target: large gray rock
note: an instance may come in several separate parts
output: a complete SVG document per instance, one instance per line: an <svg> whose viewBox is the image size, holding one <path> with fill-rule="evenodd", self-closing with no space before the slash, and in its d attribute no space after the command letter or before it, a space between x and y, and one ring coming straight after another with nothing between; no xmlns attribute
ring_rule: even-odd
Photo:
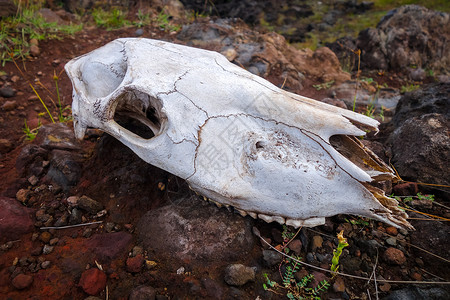
<svg viewBox="0 0 450 300"><path fill-rule="evenodd" d="M434 11L418 5L407 5L391 11L380 21L376 28L369 28L360 32L357 42L357 47L362 50L361 61L362 67L366 67L374 69L380 69L405 70L410 66L426 67L446 73L449 69L450 63L450 48L446 46L450 37L450 18L448 13Z"/></svg>
<svg viewBox="0 0 450 300"><path fill-rule="evenodd" d="M147 250L153 250L159 255L178 260L193 260L198 262L215 261L228 261L242 257L246 257L253 246L254 240L251 230L251 220L229 212L225 209L219 209L215 206L200 200L196 197L192 197L178 204L169 205L147 212L141 219L137 227L139 238Z"/></svg>

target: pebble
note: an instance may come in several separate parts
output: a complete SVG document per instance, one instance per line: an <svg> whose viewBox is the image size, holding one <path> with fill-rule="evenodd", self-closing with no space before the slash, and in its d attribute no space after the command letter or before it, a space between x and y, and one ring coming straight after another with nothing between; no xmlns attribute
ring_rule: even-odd
<svg viewBox="0 0 450 300"><path fill-rule="evenodd" d="M88 229L85 229L82 235L83 237L88 238L92 236L92 232L93 232L91 228L86 228Z"/></svg>
<svg viewBox="0 0 450 300"><path fill-rule="evenodd" d="M401 265L405 263L406 262L406 258L404 254L401 250L392 247L388 247L384 253L384 257L385 261L391 264L397 265Z"/></svg>
<svg viewBox="0 0 450 300"><path fill-rule="evenodd" d="M31 275L19 274L12 280L12 284L15 288L20 290L28 288L32 283L33 282L33 278Z"/></svg>
<svg viewBox="0 0 450 300"><path fill-rule="evenodd" d="M237 286L241 286L245 284L250 281L255 281L256 269L255 267L248 267L241 264L231 264L226 267L225 272L224 280L228 285Z"/></svg>
<svg viewBox="0 0 450 300"><path fill-rule="evenodd" d="M11 78L11 80L14 84L15 83L21 78L17 75L13 75Z"/></svg>
<svg viewBox="0 0 450 300"><path fill-rule="evenodd" d="M3 104L1 108L2 108L3 111L10 111L14 110L17 106L17 102L12 100L11 101L7 101Z"/></svg>
<svg viewBox="0 0 450 300"><path fill-rule="evenodd" d="M46 232L42 232L39 237L39 240L43 242L43 243L47 243L49 242L51 238L51 234L49 232L45 231Z"/></svg>
<svg viewBox="0 0 450 300"><path fill-rule="evenodd" d="M39 182L39 178L38 178L34 175L32 175L32 176L28 178L28 182L33 186L34 186Z"/></svg>
<svg viewBox="0 0 450 300"><path fill-rule="evenodd" d="M300 254L302 247L302 243L299 239L295 239L291 241L288 246L296 255L300 255Z"/></svg>
<svg viewBox="0 0 450 300"><path fill-rule="evenodd" d="M317 235L315 237L314 235L312 239L311 248L312 252L314 252L318 249L322 247L323 242L323 238L321 236Z"/></svg>
<svg viewBox="0 0 450 300"><path fill-rule="evenodd" d="M156 292L155 289L149 286L142 285L133 289L130 294L128 299L131 300L155 300L156 296Z"/></svg>
<svg viewBox="0 0 450 300"><path fill-rule="evenodd" d="M108 233L113 231L115 224L111 222L107 222L105 226L105 229Z"/></svg>
<svg viewBox="0 0 450 300"><path fill-rule="evenodd" d="M140 28L135 31L135 35L138 37L142 36L144 34L144 30L141 28Z"/></svg>
<svg viewBox="0 0 450 300"><path fill-rule="evenodd" d="M44 246L42 252L44 254L49 254L53 251L54 247L55 246L45 245Z"/></svg>
<svg viewBox="0 0 450 300"><path fill-rule="evenodd" d="M333 291L339 293L344 292L345 290L345 283L342 277L338 276L337 276L334 283L333 284Z"/></svg>
<svg viewBox="0 0 450 300"><path fill-rule="evenodd" d="M145 260L145 265L147 270L150 270L156 267L157 265L158 264L154 261L149 260Z"/></svg>
<svg viewBox="0 0 450 300"><path fill-rule="evenodd" d="M49 261L45 261L41 263L41 268L43 269L47 269L51 264L51 262Z"/></svg>
<svg viewBox="0 0 450 300"><path fill-rule="evenodd" d="M275 266L276 265L280 263L282 259L282 255L272 250L263 250L263 260L265 265L269 267Z"/></svg>
<svg viewBox="0 0 450 300"><path fill-rule="evenodd" d="M386 228L386 233L392 236L396 236L398 233L398 232L397 228L396 228L392 226Z"/></svg>
<svg viewBox="0 0 450 300"><path fill-rule="evenodd" d="M103 208L102 204L97 201L96 201L93 199L84 195L85 196L80 197L77 203L79 208L84 210L91 214L95 215L95 214L103 209Z"/></svg>
<svg viewBox="0 0 450 300"><path fill-rule="evenodd" d="M2 87L4 88L0 88L0 96L6 98L10 98L15 96L16 92L13 88L9 87ZM5 104L8 102L10 101L6 101ZM10 102L14 102L15 104L15 101L11 101Z"/></svg>
<svg viewBox="0 0 450 300"><path fill-rule="evenodd" d="M143 253L144 252L143 247L139 246L134 246L131 253L131 257L132 255L133 257Z"/></svg>
<svg viewBox="0 0 450 300"><path fill-rule="evenodd" d="M386 239L386 244L390 245L391 246L396 246L397 244L397 239L394 237L390 237Z"/></svg>
<svg viewBox="0 0 450 300"><path fill-rule="evenodd" d="M388 283L383 283L385 284L381 284L379 287L379 289L383 292L387 292L391 289L391 285Z"/></svg>
<svg viewBox="0 0 450 300"><path fill-rule="evenodd" d="M76 208L73 208L69 217L69 223L72 224L80 224L82 219L82 214L80 210Z"/></svg>
<svg viewBox="0 0 450 300"><path fill-rule="evenodd" d="M50 246L53 246L57 244L59 240L58 238L54 238L49 241Z"/></svg>
<svg viewBox="0 0 450 300"><path fill-rule="evenodd" d="M80 279L79 284L86 293L90 295L95 295L105 289L106 285L107 277L105 273L100 270L96 268L92 268L83 272Z"/></svg>
<svg viewBox="0 0 450 300"><path fill-rule="evenodd" d="M20 189L16 194L16 199L21 202L24 203L27 201L30 194L30 191L26 189Z"/></svg>
<svg viewBox="0 0 450 300"><path fill-rule="evenodd" d="M139 254L137 256L133 257L129 257L126 262L126 267L128 272L133 273L137 273L141 271L144 261L143 255Z"/></svg>
<svg viewBox="0 0 450 300"><path fill-rule="evenodd" d="M42 251L42 248L41 247L37 247L31 250L31 255L36 256L37 256L41 255Z"/></svg>
<svg viewBox="0 0 450 300"><path fill-rule="evenodd" d="M67 202L69 205L70 206L77 206L78 202L80 198L81 197L75 196L71 196L67 198Z"/></svg>
<svg viewBox="0 0 450 300"><path fill-rule="evenodd" d="M30 48L30 52L31 56L36 57L40 55L40 48L36 45L31 45Z"/></svg>

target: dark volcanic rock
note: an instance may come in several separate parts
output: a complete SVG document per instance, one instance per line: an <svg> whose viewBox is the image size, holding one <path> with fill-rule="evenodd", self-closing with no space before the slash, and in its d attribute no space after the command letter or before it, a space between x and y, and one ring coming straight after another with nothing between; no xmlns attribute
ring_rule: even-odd
<svg viewBox="0 0 450 300"><path fill-rule="evenodd" d="M65 123L54 123L45 125L40 128L35 140L35 143L44 148L48 149L71 150L79 150L80 148L78 142L75 138L73 129L69 128Z"/></svg>
<svg viewBox="0 0 450 300"><path fill-rule="evenodd" d="M395 129L389 136L388 142L391 146L392 158L392 162L401 176L412 181L446 185L450 185L450 137L449 133L450 123L450 103L448 97L450 93L450 84L446 83L428 85L420 90L404 95L398 104L396 113L392 121L392 125Z"/></svg>
<svg viewBox="0 0 450 300"><path fill-rule="evenodd" d="M17 200L11 198L1 197L0 198L0 242L4 242L10 240L14 240L19 239L21 235L27 233L32 232L34 223L31 217L32 213L32 210L20 204Z"/></svg>
<svg viewBox="0 0 450 300"><path fill-rule="evenodd" d="M439 287L435 287L427 289L418 287L413 285L399 290L391 292L387 297L382 298L382 300L395 300L418 299L437 300L444 299L449 299L450 295L447 291Z"/></svg>
<svg viewBox="0 0 450 300"><path fill-rule="evenodd" d="M141 219L137 227L140 239L148 250L153 250L158 254L180 260L189 259L199 261L229 261L247 255L255 242L251 230L251 223L249 219L216 207L200 200L196 197L192 197L177 205L169 205L147 212Z"/></svg>
<svg viewBox="0 0 450 300"><path fill-rule="evenodd" d="M50 181L54 182L60 186L66 192L72 187L76 185L81 176L81 162L82 158L78 153L70 151L58 150L53 150L51 153L50 166L48 171L47 176Z"/></svg>
<svg viewBox="0 0 450 300"><path fill-rule="evenodd" d="M360 32L357 42L357 47L362 50L361 61L361 66L373 69L384 69L401 70L406 71L408 67L412 66L425 67L444 72L448 72L450 61L450 48L445 46L450 38L450 31L449 14L435 11L416 5L407 5L391 11L379 22L376 28L369 28Z"/></svg>
<svg viewBox="0 0 450 300"><path fill-rule="evenodd" d="M129 300L154 300L156 297L156 293L155 289L149 286L142 285L137 287L132 290L130 296L129 295Z"/></svg>

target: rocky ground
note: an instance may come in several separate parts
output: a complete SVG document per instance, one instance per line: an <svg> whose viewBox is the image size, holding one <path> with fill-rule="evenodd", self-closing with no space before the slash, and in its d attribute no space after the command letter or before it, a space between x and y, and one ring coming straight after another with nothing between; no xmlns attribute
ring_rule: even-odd
<svg viewBox="0 0 450 300"><path fill-rule="evenodd" d="M414 36L416 31L406 33L399 22L389 21L396 26L380 26L352 42L361 46L365 37L375 37L376 41L364 40L372 47L363 54L371 59L380 55L375 45L399 51L383 53L384 68L370 67L368 62L362 74L342 72L340 51L335 49L337 55L328 48L298 50L288 45L281 34L256 32L240 20L203 17L185 24L180 31L161 30L161 26L149 25L139 29L132 27L110 31L90 26L72 38L41 42L35 55L24 62L18 61L21 72L11 63L6 63L0 83L0 295L5 299L284 299L286 292L278 289L279 294L264 290L265 275L280 284L287 265L283 257L260 239L259 235L276 249L282 249L288 233L282 226L245 217L203 201L189 189L183 180L141 161L133 152L111 137L96 130L89 130L83 141L75 141L71 121L51 124L29 83L33 83L45 101L56 92L52 75L59 74L58 84L63 106L70 105L72 89L69 79L62 70L69 60L119 37L139 36L166 40L221 52L231 61L285 89L332 104L351 108L356 93L357 110L365 114L369 103L374 104L373 116L383 121L379 135L370 135L363 142L382 158L392 162L403 179L449 186L449 93L448 68L426 73L427 66L445 66L445 53L430 55L414 67L403 59L419 55L423 49L436 52L436 42L429 50L424 43L388 44L400 38L386 39L382 37ZM416 230L409 232L380 223L351 216L338 216L328 219L325 225L314 228L303 228L289 244L290 251L309 264L328 269L338 242L336 236L342 229L349 244L342 252L339 270L347 274L364 277L374 276L378 283L342 276L332 277L329 273L305 266L299 268L293 278L298 281L310 274L314 275L313 287L323 280L331 282L328 290L320 294L321 299L375 299L375 295L387 299L450 299L448 286L436 283L449 281L449 189L441 187L425 187L412 182L384 186L387 192L400 196L414 196L418 193L435 195L435 200L411 198L401 204L435 217L409 211L410 221ZM442 39L442 27L434 12L412 8L400 10L400 20L412 10L426 40ZM24 119L32 129L43 123L34 141L26 141L23 131ZM419 16L434 15L436 24L421 24ZM402 95L401 86L421 85L421 89ZM394 283L385 281L406 281L410 283ZM56 107L48 105L56 116ZM411 283L424 281L436 284Z"/></svg>

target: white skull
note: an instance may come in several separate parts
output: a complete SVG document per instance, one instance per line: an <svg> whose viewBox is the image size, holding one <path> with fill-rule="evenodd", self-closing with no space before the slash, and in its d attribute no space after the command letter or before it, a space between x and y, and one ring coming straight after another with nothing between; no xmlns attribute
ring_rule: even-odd
<svg viewBox="0 0 450 300"><path fill-rule="evenodd" d="M378 122L368 117L287 92L233 64L218 53L150 39L125 38L116 40L94 51L70 61L65 67L74 87L72 111L76 136L83 139L86 128L91 127L101 129L121 141L145 161L185 179L194 191L220 204L232 206L242 214L297 227L323 225L325 217L340 214L354 214L379 220L398 227L411 228L404 212L397 208L397 201L385 196L381 190L371 186L369 182L394 178L392 170L359 142L355 136L364 136L366 129L376 129ZM125 117L144 127L147 132L134 129L122 122Z"/></svg>

